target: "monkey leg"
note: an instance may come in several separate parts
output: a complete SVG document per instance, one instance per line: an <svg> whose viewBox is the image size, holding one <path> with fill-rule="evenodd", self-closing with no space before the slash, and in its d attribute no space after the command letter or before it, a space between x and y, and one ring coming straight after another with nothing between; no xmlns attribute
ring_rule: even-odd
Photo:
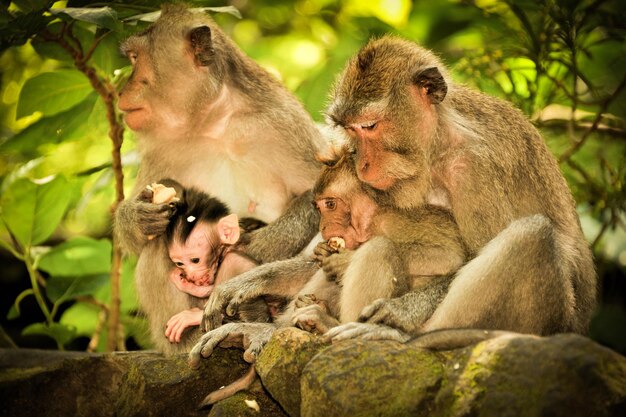
<svg viewBox="0 0 626 417"><path fill-rule="evenodd" d="M294 312L292 320L294 326L306 331L317 334L323 334L333 327L339 325L339 321L335 318L328 314L328 312L325 306L318 303L299 308Z"/></svg>
<svg viewBox="0 0 626 417"><path fill-rule="evenodd" d="M550 221L544 216L536 215L514 221L482 249L476 257L459 270L443 300L432 316L424 325L422 332L448 328L472 328L505 330L542 335L573 330L575 315L574 289L572 283L574 273L575 253L567 237L557 232Z"/></svg>
<svg viewBox="0 0 626 417"><path fill-rule="evenodd" d="M339 304L340 308L339 318L341 323L356 321L363 308L379 298L388 298L398 293L404 293L408 288L406 279L396 274L402 263L391 241L383 237L374 237L356 250L352 256L352 261L345 271Z"/></svg>

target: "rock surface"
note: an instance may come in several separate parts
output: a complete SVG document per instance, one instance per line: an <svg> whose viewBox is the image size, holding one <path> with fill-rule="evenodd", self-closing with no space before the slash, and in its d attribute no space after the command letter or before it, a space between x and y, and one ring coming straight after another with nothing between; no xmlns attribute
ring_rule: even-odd
<svg viewBox="0 0 626 417"><path fill-rule="evenodd" d="M11 349L0 349L0 396L2 415L19 416L282 416L496 416L626 416L626 358L583 337L569 334L543 338L519 335L498 337L466 348L443 352L431 352L413 346L409 343L350 341L329 345L316 336L296 329L282 329L275 334L257 360L256 368L263 386L257 381L248 392L240 393L215 405L209 410L198 410L197 406L206 394L233 381L246 372L248 365L241 358L241 351L236 349L217 349L196 371L188 368L185 355L168 358L154 352L133 352L102 354ZM255 399L260 411L250 408L245 401Z"/></svg>

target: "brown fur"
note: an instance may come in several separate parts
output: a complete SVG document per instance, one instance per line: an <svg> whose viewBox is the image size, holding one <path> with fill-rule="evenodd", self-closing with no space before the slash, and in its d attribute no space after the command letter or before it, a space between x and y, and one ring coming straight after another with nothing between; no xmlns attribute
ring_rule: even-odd
<svg viewBox="0 0 626 417"><path fill-rule="evenodd" d="M328 117L334 124L345 128L355 149L355 167L361 180L371 185L380 200L393 207L409 210L430 203L444 206L450 210L473 259L457 273L449 292L425 326L411 324L418 308L413 295L378 305L379 310L389 307L395 317L372 320L415 334L442 328L461 327L510 330L540 334L571 331L585 334L595 304L596 279L591 252L581 230L572 196L556 162L538 132L520 112L507 103L452 82L443 65L431 52L408 41L391 36L370 41L348 64L334 86ZM371 263L381 268L388 264L387 258L372 253ZM363 319L371 319L375 312L370 310Z"/></svg>

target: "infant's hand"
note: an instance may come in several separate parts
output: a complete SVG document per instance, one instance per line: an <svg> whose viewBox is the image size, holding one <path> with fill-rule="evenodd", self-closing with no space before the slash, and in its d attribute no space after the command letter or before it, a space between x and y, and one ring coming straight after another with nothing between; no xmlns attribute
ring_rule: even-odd
<svg viewBox="0 0 626 417"><path fill-rule="evenodd" d="M185 310L171 317L169 321L166 323L165 336L171 343L179 343L183 332L187 327L198 326L202 319L202 310L198 308L193 308L188 310Z"/></svg>

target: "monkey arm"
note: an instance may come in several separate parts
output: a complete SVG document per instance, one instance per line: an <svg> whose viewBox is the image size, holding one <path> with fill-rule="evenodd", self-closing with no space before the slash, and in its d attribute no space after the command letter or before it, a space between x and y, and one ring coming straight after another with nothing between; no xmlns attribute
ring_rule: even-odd
<svg viewBox="0 0 626 417"><path fill-rule="evenodd" d="M420 333L422 324L429 319L445 296L447 294L448 288L455 275L449 275L431 283L424 287L411 291L400 297L389 299L380 299L371 304L363 309L359 317L359 321L374 324L382 324L400 330L405 333L416 336Z"/></svg>
<svg viewBox="0 0 626 417"><path fill-rule="evenodd" d="M249 242L244 252L260 263L266 263L293 257L303 250L318 232L319 214L312 204L313 199L312 192L308 191L300 196L294 198L282 216L272 223L251 233Z"/></svg>
<svg viewBox="0 0 626 417"><path fill-rule="evenodd" d="M248 363L253 363L258 355L273 333L276 329L275 325L271 323L228 323L220 327L202 335L199 342L193 347L189 354L188 359L189 366L194 369L198 368L200 363L201 359L209 357L217 346L227 347L236 346L243 347L245 351L243 357Z"/></svg>
<svg viewBox="0 0 626 417"><path fill-rule="evenodd" d="M316 262L300 256L293 258L261 265L234 278L216 287L213 291L205 308L202 324L202 328L206 331L214 329L222 324L222 314L224 310L228 316L234 316L237 312L240 305L250 300L266 294L293 297L318 269Z"/></svg>

